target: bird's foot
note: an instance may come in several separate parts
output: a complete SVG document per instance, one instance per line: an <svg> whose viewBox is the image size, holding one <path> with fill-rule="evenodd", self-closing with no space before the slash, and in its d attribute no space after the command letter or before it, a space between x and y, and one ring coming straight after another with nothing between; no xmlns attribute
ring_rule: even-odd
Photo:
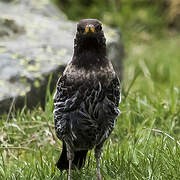
<svg viewBox="0 0 180 180"><path fill-rule="evenodd" d="M72 164L72 160L69 160L69 165L68 176L68 180L71 180L71 170Z"/></svg>
<svg viewBox="0 0 180 180"><path fill-rule="evenodd" d="M68 180L71 180L71 177L68 173Z"/></svg>
<svg viewBox="0 0 180 180"><path fill-rule="evenodd" d="M102 178L101 173L98 173L97 176L97 180L102 180Z"/></svg>

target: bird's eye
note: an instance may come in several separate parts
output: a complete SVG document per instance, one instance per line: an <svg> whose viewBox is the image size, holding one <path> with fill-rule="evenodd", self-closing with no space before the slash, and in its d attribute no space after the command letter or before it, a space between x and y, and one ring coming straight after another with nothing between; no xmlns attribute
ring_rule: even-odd
<svg viewBox="0 0 180 180"><path fill-rule="evenodd" d="M78 28L77 26L77 31L80 33L84 32L84 30L80 25Z"/></svg>
<svg viewBox="0 0 180 180"><path fill-rule="evenodd" d="M99 26L96 26L96 31L101 31L102 30L102 26L101 25L97 25Z"/></svg>

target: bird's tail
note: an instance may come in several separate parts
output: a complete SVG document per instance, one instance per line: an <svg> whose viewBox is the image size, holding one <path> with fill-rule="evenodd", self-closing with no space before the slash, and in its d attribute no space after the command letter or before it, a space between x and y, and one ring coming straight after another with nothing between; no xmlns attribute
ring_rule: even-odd
<svg viewBox="0 0 180 180"><path fill-rule="evenodd" d="M74 159L72 163L72 168L77 168L79 169L83 167L85 163L86 157L88 151L86 150L82 150L80 151L75 151L74 154ZM68 169L69 165L69 163L67 157L67 151L65 142L63 140L63 147L62 152L58 161L56 164L56 165L59 170L64 170Z"/></svg>

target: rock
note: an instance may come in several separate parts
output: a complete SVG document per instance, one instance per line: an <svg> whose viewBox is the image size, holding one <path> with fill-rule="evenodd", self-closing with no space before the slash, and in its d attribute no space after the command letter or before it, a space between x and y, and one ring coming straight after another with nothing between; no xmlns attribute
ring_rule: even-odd
<svg viewBox="0 0 180 180"><path fill-rule="evenodd" d="M9 3L0 2L0 82L0 112L9 111L11 104L18 108L22 108L26 104L29 108L36 106L39 102L44 107L45 101L46 88L47 86L49 77L52 73L51 92L53 90L57 80L69 60L71 59L73 51L73 41L77 23L67 20L63 13L58 10L46 0L20 0L18 1L13 1ZM112 60L119 72L120 79L122 77L122 70L123 48L121 41L119 32L105 26L105 34L107 39L108 53L109 58Z"/></svg>

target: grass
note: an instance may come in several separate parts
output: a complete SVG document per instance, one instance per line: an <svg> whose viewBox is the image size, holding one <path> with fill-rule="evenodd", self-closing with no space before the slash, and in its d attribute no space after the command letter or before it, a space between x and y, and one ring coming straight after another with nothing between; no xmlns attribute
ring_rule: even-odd
<svg viewBox="0 0 180 180"><path fill-rule="evenodd" d="M179 76L180 62L179 64L180 54L179 48L180 40L180 35L163 30L163 35L159 37L155 34L135 28L136 29L129 29L123 34L123 38L126 48L126 60L124 66L124 76L122 101L119 107L121 111L116 127L109 139L105 144L101 161L101 171L104 179L109 180L113 179L120 180L130 179L131 180L176 180L180 179L180 85ZM32 111L25 108L16 112L11 112L11 118L5 113L0 120L0 180L56 180L68 178L66 172L60 172L56 169L55 164L61 151L61 143L55 136L52 110L53 110L52 94L50 94L47 86L47 95L45 112L39 106ZM88 154L86 165L82 170L73 172L73 179L84 180L96 179L95 161L92 150ZM118 28L121 25L117 24Z"/></svg>
<svg viewBox="0 0 180 180"><path fill-rule="evenodd" d="M102 164L101 169L103 176L107 179L171 179L175 180L180 179L180 142L177 142L180 138L180 94L179 90L180 86L178 69L180 68L179 62L180 53L178 49L180 38L173 38L168 38L143 46L136 44L129 48L129 53L125 65L124 95L120 106L121 114L118 120L116 128L105 145L101 162ZM66 172L60 173L55 167L55 163L61 151L61 143L55 137L52 111L53 107L52 99L52 95L48 94L45 112L39 106L31 112L26 109L11 114L12 118L8 119L8 115L4 115L0 123L0 179L6 180L24 179L22 180L43 179L66 179ZM95 160L93 156L93 151L89 151L86 166L81 171L73 172L73 179L96 179L95 170ZM140 49L135 51L134 48Z"/></svg>

